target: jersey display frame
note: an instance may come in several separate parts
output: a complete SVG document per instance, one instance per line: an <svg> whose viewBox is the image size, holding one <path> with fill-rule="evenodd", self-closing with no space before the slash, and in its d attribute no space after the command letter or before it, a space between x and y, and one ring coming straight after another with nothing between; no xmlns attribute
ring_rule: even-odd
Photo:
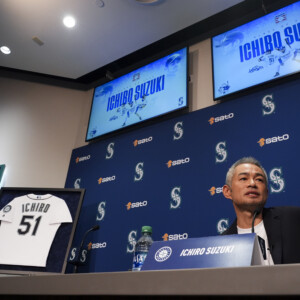
<svg viewBox="0 0 300 300"><path fill-rule="evenodd" d="M57 273L65 273L69 253L85 193L85 189L62 188L24 188L4 187L0 191L0 273L10 274Z"/></svg>

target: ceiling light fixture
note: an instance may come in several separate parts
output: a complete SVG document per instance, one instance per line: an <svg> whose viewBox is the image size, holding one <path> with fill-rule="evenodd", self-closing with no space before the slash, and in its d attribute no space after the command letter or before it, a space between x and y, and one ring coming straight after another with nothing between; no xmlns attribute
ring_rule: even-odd
<svg viewBox="0 0 300 300"><path fill-rule="evenodd" d="M101 8L105 6L103 5L105 5L103 0L96 0L96 5L100 7Z"/></svg>
<svg viewBox="0 0 300 300"><path fill-rule="evenodd" d="M165 0L134 0L140 4L147 5L157 5L163 2Z"/></svg>
<svg viewBox="0 0 300 300"><path fill-rule="evenodd" d="M76 23L75 19L71 16L66 16L63 20L64 25L69 28L73 28L74 27Z"/></svg>
<svg viewBox="0 0 300 300"><path fill-rule="evenodd" d="M1 48L0 49L3 54L10 54L11 52L11 50L6 46L1 46Z"/></svg>

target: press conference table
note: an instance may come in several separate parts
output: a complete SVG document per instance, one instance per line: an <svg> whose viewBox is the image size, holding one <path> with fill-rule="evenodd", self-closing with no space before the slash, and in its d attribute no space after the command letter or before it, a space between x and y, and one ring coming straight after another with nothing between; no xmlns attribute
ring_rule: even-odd
<svg viewBox="0 0 300 300"><path fill-rule="evenodd" d="M0 277L0 295L111 295L212 295L300 295L300 264L294 264L290 265L260 266L229 268L195 269L179 270L150 271L132 272L121 272L78 274L33 275L9 276L4 275Z"/></svg>

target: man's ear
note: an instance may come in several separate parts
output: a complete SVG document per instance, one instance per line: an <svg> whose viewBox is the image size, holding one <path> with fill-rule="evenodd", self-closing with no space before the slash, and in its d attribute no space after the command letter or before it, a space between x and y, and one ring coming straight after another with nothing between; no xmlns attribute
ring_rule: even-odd
<svg viewBox="0 0 300 300"><path fill-rule="evenodd" d="M232 199L231 194L231 190L230 186L226 185L224 185L223 188L223 194L225 198L233 200Z"/></svg>

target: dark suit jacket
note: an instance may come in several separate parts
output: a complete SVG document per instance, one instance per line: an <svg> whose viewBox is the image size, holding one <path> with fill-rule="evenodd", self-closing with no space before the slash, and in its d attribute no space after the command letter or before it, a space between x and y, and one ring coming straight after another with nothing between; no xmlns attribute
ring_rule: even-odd
<svg viewBox="0 0 300 300"><path fill-rule="evenodd" d="M300 207L273 207L269 208L263 208L263 219L269 243L270 249L274 264L279 264L300 263ZM237 219L223 234L227 235L230 234L237 234Z"/></svg>

